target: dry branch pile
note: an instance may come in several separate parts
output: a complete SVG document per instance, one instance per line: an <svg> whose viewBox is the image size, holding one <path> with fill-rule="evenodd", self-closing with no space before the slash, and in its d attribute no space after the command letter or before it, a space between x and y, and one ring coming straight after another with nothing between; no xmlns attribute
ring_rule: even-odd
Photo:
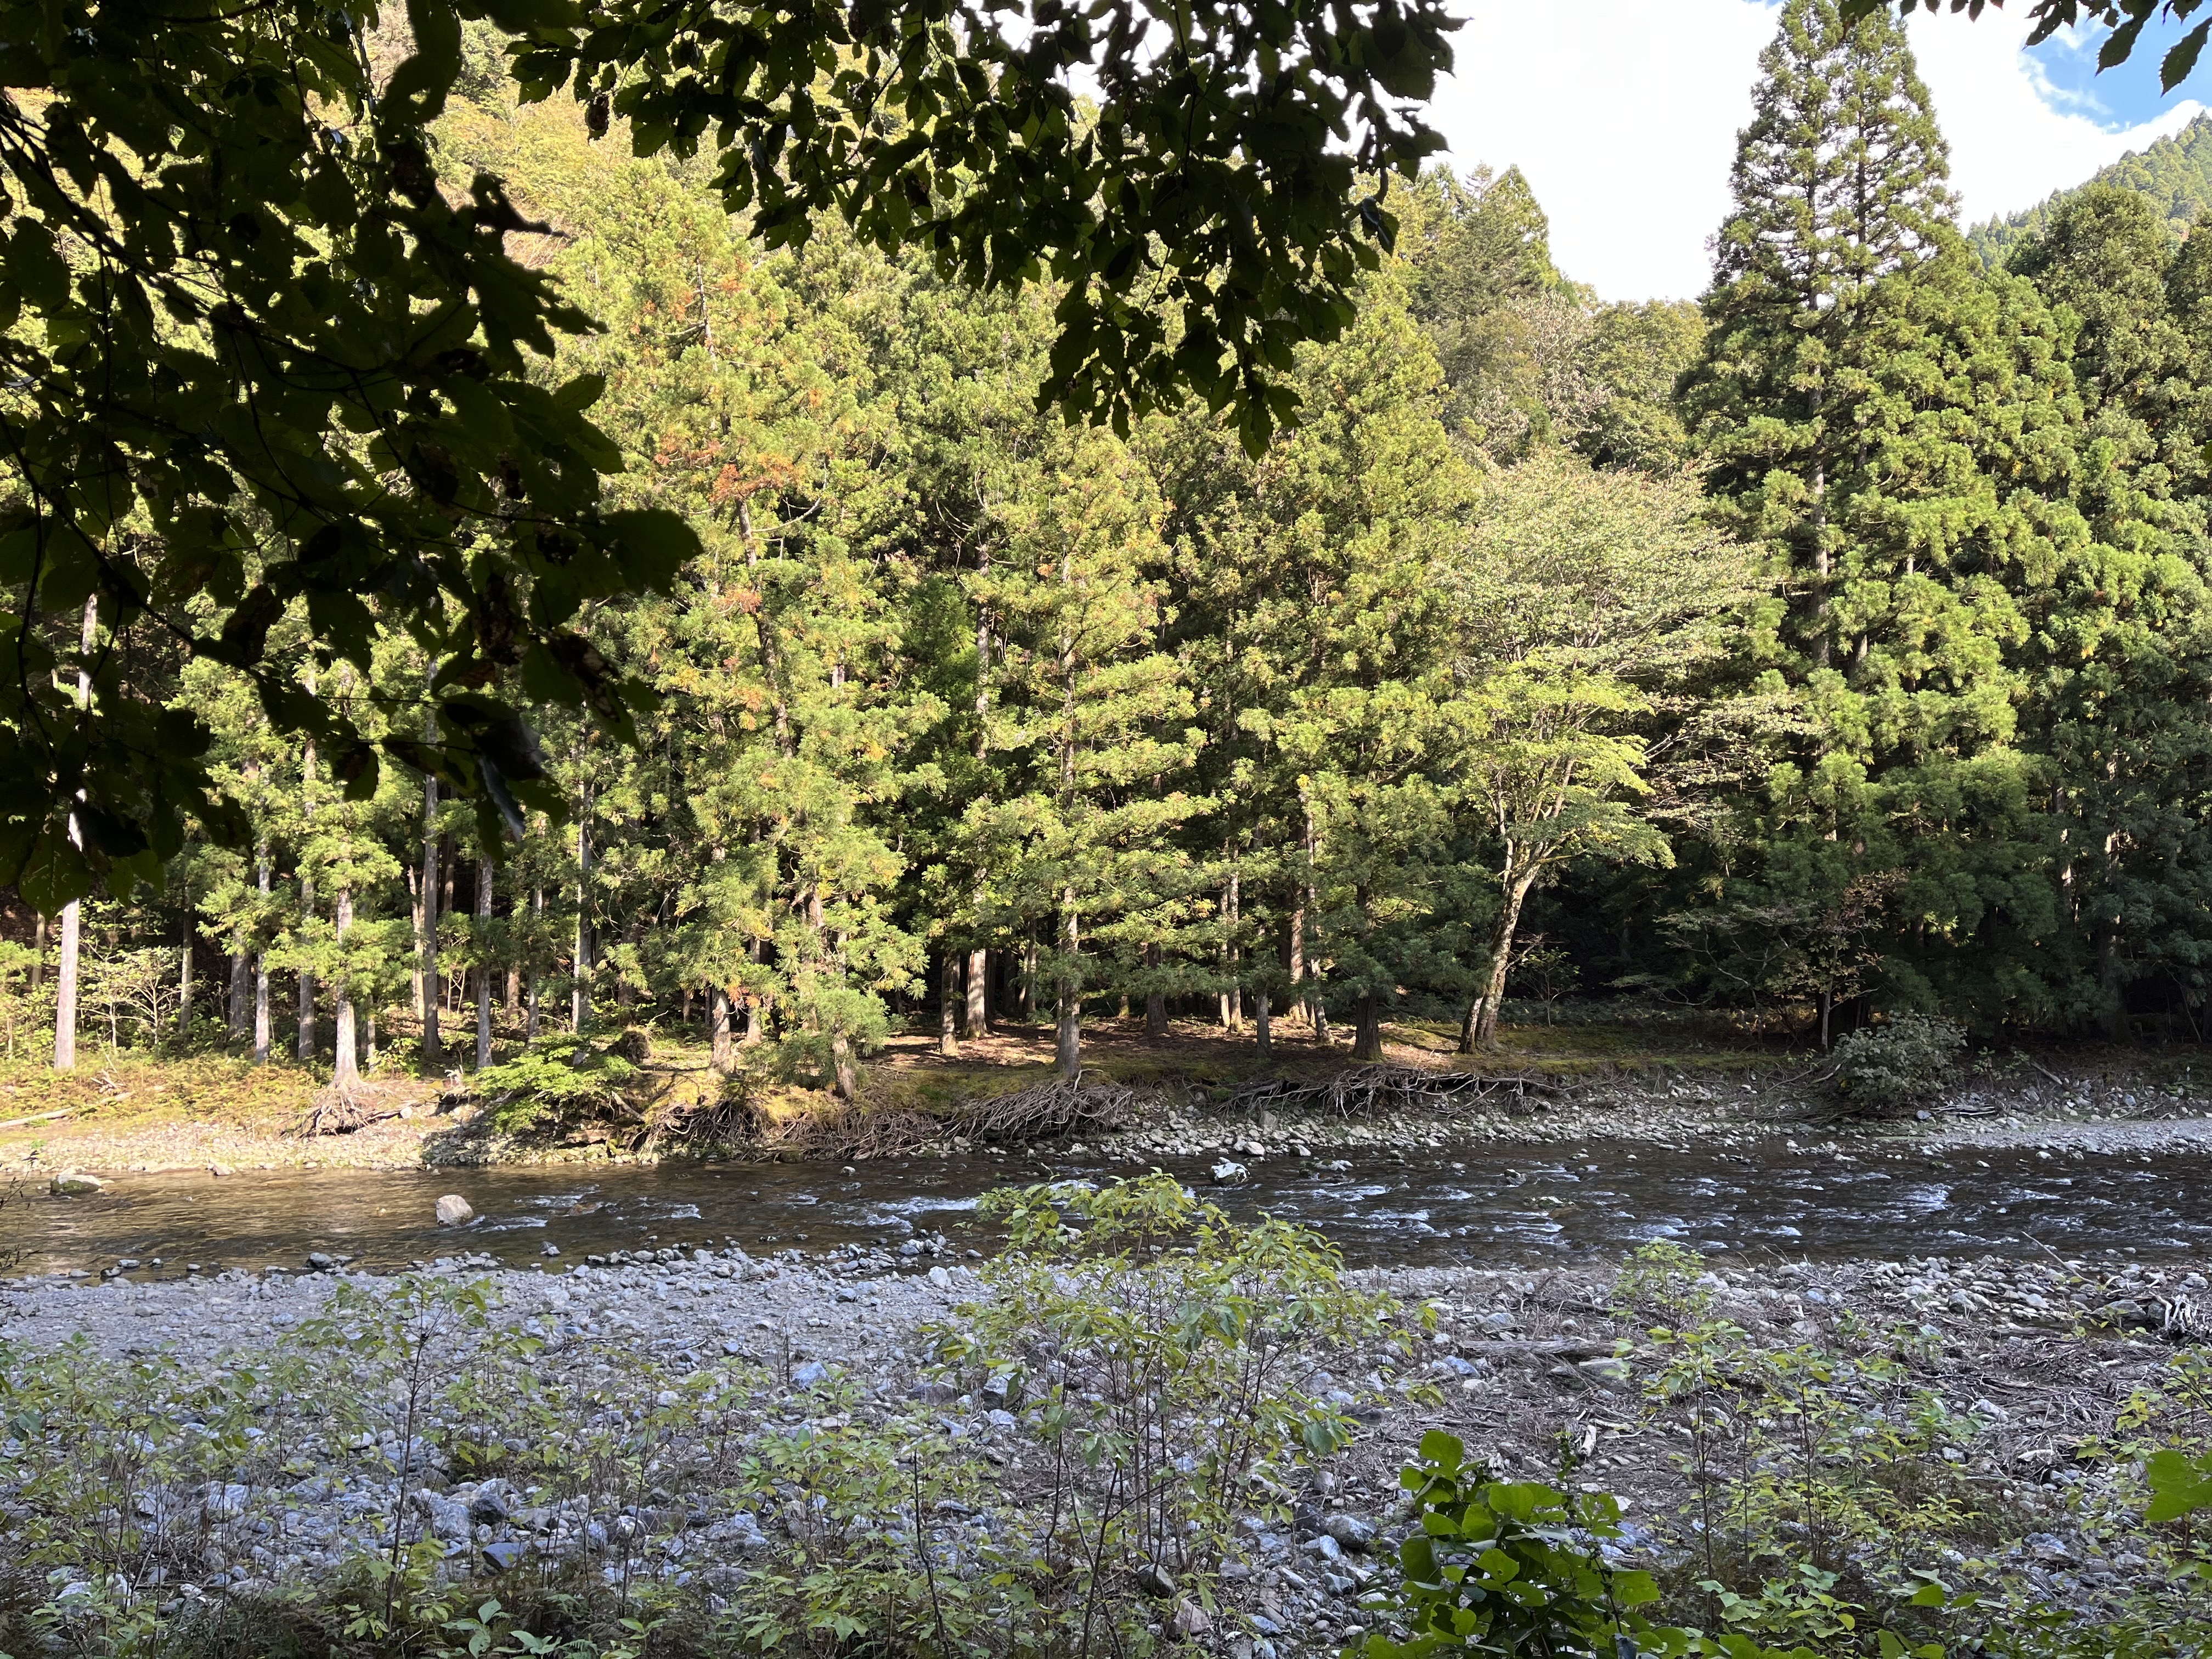
<svg viewBox="0 0 2212 1659"><path fill-rule="evenodd" d="M1486 1104L1502 1097L1520 1107L1529 1094L1556 1095L1557 1085L1539 1079L1521 1076L1502 1077L1392 1065L1366 1065L1319 1079L1276 1077L1252 1080L1238 1088L1225 1103L1230 1110L1333 1111L1340 1117L1367 1116L1448 1105Z"/></svg>
<svg viewBox="0 0 2212 1659"><path fill-rule="evenodd" d="M397 1117L403 1106L414 1103L421 1096L421 1086L411 1080L392 1083L356 1079L349 1083L333 1083L318 1091L292 1133L301 1139L354 1133L370 1124Z"/></svg>
<svg viewBox="0 0 2212 1659"><path fill-rule="evenodd" d="M955 1136L1005 1146L1071 1134L1103 1133L1127 1125L1138 1116L1149 1099L1141 1091L1106 1079L1057 1078L1012 1093L963 1101L937 1113L910 1105L877 1105L849 1102L799 1115L778 1127L767 1139L778 1150L821 1157L877 1158L908 1155Z"/></svg>

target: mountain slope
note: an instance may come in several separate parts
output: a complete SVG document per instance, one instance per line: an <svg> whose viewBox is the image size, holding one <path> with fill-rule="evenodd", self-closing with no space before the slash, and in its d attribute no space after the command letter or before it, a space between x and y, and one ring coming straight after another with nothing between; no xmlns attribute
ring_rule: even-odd
<svg viewBox="0 0 2212 1659"><path fill-rule="evenodd" d="M2110 183L2138 191L2157 202L2179 237L2212 204L2212 113L2200 114L2173 137L2160 138L2142 152L2131 152L2095 174L2087 183ZM2039 231L2054 205L2074 191L2056 191L2044 202L2001 220L1994 219L1970 229L1967 238L1987 264L2000 264L2015 245Z"/></svg>

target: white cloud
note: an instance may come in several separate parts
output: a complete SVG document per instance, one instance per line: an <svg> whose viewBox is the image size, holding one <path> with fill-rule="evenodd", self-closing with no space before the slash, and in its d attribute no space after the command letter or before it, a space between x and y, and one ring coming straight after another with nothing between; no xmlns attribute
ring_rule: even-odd
<svg viewBox="0 0 2212 1659"><path fill-rule="evenodd" d="M1963 220L1969 224L2030 205L2055 190L2075 185L2123 155L2177 130L2203 109L2194 100L2179 100L2152 120L2118 132L2106 131L2094 117L2100 112L2091 97L2060 93L2021 51L2029 19L1991 10L1975 21L1961 15L1916 14L1910 29L1912 46L1952 151L1952 183L1961 197Z"/></svg>
<svg viewBox="0 0 2212 1659"><path fill-rule="evenodd" d="M1773 32L1774 8L1751 0L1579 0L1572 6L1528 5L1522 0L1461 0L1469 21L1453 39L1461 70L1440 92L1431 113L1459 165L1521 166L1550 216L1555 258L1564 270L1611 299L1694 296L1708 280L1707 240L1728 210L1727 177L1737 130L1748 119L1757 56ZM1980 19L1915 16L1912 41L1952 150L1953 174L1967 222L2025 206L2184 124L2201 106L2184 100L2145 125L2109 133L2050 87L2033 60L2019 52L2027 21L1991 9Z"/></svg>

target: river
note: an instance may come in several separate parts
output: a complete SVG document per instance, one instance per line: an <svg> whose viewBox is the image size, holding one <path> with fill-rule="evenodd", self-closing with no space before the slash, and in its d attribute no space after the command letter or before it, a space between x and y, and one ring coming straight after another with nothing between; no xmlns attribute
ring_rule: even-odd
<svg viewBox="0 0 2212 1659"><path fill-rule="evenodd" d="M1251 1160L1249 1177L1217 1187L1204 1161L1165 1165L1239 1218L1265 1212L1318 1228L1358 1265L1492 1263L1617 1255L1656 1237L1738 1255L1820 1258L2134 1251L2146 1256L2212 1254L2212 1157L2193 1151L2160 1157L2048 1154L2008 1149L1825 1152L1778 1146L1718 1156L1693 1148L1630 1151L1616 1143L1536 1154L1491 1146L1339 1158ZM20 1253L17 1272L93 1271L131 1260L144 1272L299 1265L315 1249L389 1270L442 1255L483 1254L515 1263L637 1248L735 1243L751 1251L817 1250L941 1230L957 1248L987 1248L991 1236L973 1213L978 1195L994 1187L1049 1178L1099 1180L1133 1171L1127 1161L1018 1156L872 1161L848 1175L823 1164L507 1167L394 1170L335 1170L127 1176L95 1197L35 1196L0 1213L0 1249ZM433 1206L447 1192L466 1197L477 1219L459 1229L436 1226Z"/></svg>

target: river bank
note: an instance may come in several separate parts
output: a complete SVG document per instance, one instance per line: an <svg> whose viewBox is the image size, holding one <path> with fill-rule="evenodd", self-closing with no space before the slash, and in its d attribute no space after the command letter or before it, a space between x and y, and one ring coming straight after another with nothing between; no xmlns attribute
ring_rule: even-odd
<svg viewBox="0 0 2212 1659"><path fill-rule="evenodd" d="M1449 1427L1500 1477L1553 1479L1621 1494L1630 1521L1624 1549L1683 1584L1702 1571L1691 1518L1716 1496L1807 1540L1787 1488L1790 1435L1755 1435L1740 1392L1722 1401L1732 1429L1714 1441L1696 1411L1694 1332L1726 1358L1732 1389L1798 1389L1820 1355L1816 1451L1829 1557L1855 1563L1838 1590L1864 1601L1917 1570L1989 1597L1987 1617L2041 1604L2078 1621L2124 1617L2166 1594L2172 1540L2135 1522L2142 1444L2212 1427L2176 1369L2201 1320L2212 1261L1953 1259L1698 1267L1659 1252L1629 1263L1533 1270L1381 1269L1352 1276L1397 1308L1382 1339L1307 1364L1303 1382L1358 1422L1350 1449L1285 1474L1279 1500L1246 1511L1218 1567L1194 1565L1155 1617L1183 1617L1200 1649L1242 1659L1330 1654L1372 1617L1358 1601L1407 1518L1395 1477L1427 1429ZM329 1271L16 1284L0 1294L0 1334L19 1380L40 1354L150 1365L133 1390L143 1433L198 1448L189 1490L143 1492L139 1514L184 1516L175 1550L155 1550L134 1592L169 1615L289 1594L391 1546L392 1517L434 1546L443 1574L511 1600L567 1563L714 1618L787 1571L814 1522L769 1453L891 1441L959 1461L966 1496L937 1504L932 1536L969 1572L1037 1494L1039 1423L1014 1384L933 1366L945 1334L972 1331L988 1291L976 1264L936 1235L889 1248L847 1247L825 1261L699 1244L517 1271L459 1256L436 1262L422 1284L482 1286L491 1325L528 1338L536 1387L575 1413L499 1421L498 1389L456 1390L424 1407L404 1447L388 1389L340 1434L281 1398L374 1322L392 1282ZM455 1448L580 1436L610 1425L658 1460L639 1490L592 1492L473 1472ZM0 1508L22 1518L24 1441L0 1442ZM432 1353L439 1387L467 1380L471 1338ZM719 1435L715 1459L686 1461Z"/></svg>
<svg viewBox="0 0 2212 1659"><path fill-rule="evenodd" d="M1480 1085L1424 1103L1382 1088L1344 1055L1285 1044L1279 1066L1256 1068L1245 1045L1185 1037L1155 1046L1126 1037L1100 1042L1099 1077L1122 1079L1138 1107L1124 1127L1042 1142L1041 1150L1130 1159L1411 1150L1443 1145L1541 1147L1603 1143L1698 1146L1723 1154L1766 1141L2021 1147L2126 1154L2212 1148L2212 1097L2193 1079L2195 1054L2086 1049L2067 1056L1987 1055L1921 1114L1862 1119L1844 1114L1805 1055L1763 1059L1726 1049L1613 1045L1594 1054L1534 1044L1468 1062L1418 1042L1391 1043L1385 1054L1397 1075L1440 1081L1468 1078ZM369 1121L348 1134L301 1135L299 1122L322 1083L311 1072L209 1058L174 1062L125 1060L72 1079L19 1070L0 1092L0 1176L37 1180L72 1169L105 1176L179 1171L593 1165L797 1155L663 1137L632 1147L605 1133L500 1133L459 1077L431 1081L389 1073L374 1084ZM864 1103L901 1110L921 1100L948 1122L930 1152L951 1156L983 1149L958 1127L963 1100L990 1097L1051 1074L1029 1050L1040 1039L1000 1036L994 1049L951 1065L904 1037L871 1076ZM815 1109L810 1092L779 1085L770 1103L786 1115ZM697 1057L675 1048L659 1060L672 1073L687 1073Z"/></svg>

